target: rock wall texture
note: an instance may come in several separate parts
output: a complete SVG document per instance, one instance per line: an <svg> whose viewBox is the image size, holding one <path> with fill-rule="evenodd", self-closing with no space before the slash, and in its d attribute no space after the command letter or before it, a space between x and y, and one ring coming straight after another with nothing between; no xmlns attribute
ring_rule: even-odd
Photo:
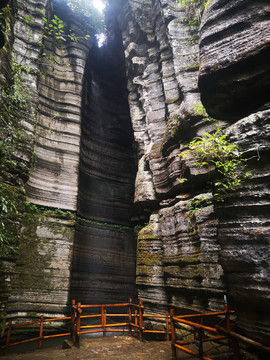
<svg viewBox="0 0 270 360"><path fill-rule="evenodd" d="M61 1L46 1L13 1L10 5L13 20L12 25L6 32L10 39L5 49L1 50L1 68L3 75L9 82L9 89L1 84L1 91L10 94L7 103L15 102L19 111L12 113L12 107L8 108L9 116L8 121L16 124L10 129L23 139L23 147L16 144L15 161L21 161L26 169L18 181L14 175L14 170L10 170L11 175L3 181L4 186L12 182L14 192L21 194L11 205L16 209L17 239L15 245L18 254L1 254L4 260L2 270L6 280L2 284L8 284L8 290L5 294L5 300L9 296L7 311L10 317L18 315L29 318L42 313L53 314L63 314L67 312L70 292L70 273L75 226L75 214L70 212L77 209L79 155L80 149L81 99L83 76L87 55L94 39L93 29L77 16ZM61 19L63 32L60 39L56 34L57 29L52 32L48 29L56 18ZM90 34L90 40L85 39L86 34ZM70 39L69 34L77 39Z"/></svg>
<svg viewBox="0 0 270 360"><path fill-rule="evenodd" d="M269 135L269 6L267 0L211 0L190 8L174 0L111 0L108 12L108 38L105 46L99 50L91 36L88 41L83 38L88 28L59 1L32 1L11 2L18 11L10 24L10 31L6 45L7 51L0 53L1 87L0 100L6 110L1 113L1 142L7 134L4 124L8 117L7 100L15 83L14 68L25 78L24 83L31 92L31 101L20 98L20 111L16 115L18 127L24 130L24 146L19 146L10 158L9 166L18 158L26 167L4 169L6 165L1 163L1 180L8 191L17 195L19 212L11 214L16 221L14 228L19 239L18 256L4 256L5 268L0 274L3 279L5 298L11 293L8 309L10 316L30 317L30 312L65 313L70 298L89 303L121 301L135 295L135 261L137 257L136 283L139 297L143 299L147 309L155 311L174 306L177 312L189 312L219 310L223 308L223 294L227 294L231 305L237 310L237 325L243 333L266 344L269 340ZM222 135L239 148L234 148L236 155L241 152L246 169L235 169L235 179L250 172L234 191L224 191L217 196L217 179L222 180L213 161L200 167L191 143L197 137ZM70 30L76 34L78 41L58 41L53 34L45 34L46 19L52 19L54 14L62 19L66 35Z"/></svg>
<svg viewBox="0 0 270 360"><path fill-rule="evenodd" d="M138 294L148 306L171 306L192 311L215 310L222 306L222 295L226 289L223 280L223 271L218 258L220 247L216 239L217 229L217 218L211 201L212 196L203 185L208 177L209 170L201 169L199 175L190 157L184 161L178 156L187 149L186 144L197 135L201 135L207 130L211 130L212 125L202 121L202 117L196 115L192 108L195 103L200 103L200 96L197 84L198 80L199 58L198 29L187 25L185 19L185 9L173 1L127 1L123 5L120 21L122 29L128 75L129 104L135 139L138 151L139 163L135 186L135 204L150 216L149 223L141 229L138 235L137 262L137 276ZM191 215L189 210L199 193L209 199L199 211ZM183 179L189 177L188 186Z"/></svg>
<svg viewBox="0 0 270 360"><path fill-rule="evenodd" d="M263 1L237 0L239 1L210 1L204 13L201 26L200 51L200 73L199 84L202 96L202 101L211 115L216 118L235 120L255 112L269 102L269 85L270 81L269 48L270 35L269 24L269 1Z"/></svg>
<svg viewBox="0 0 270 360"><path fill-rule="evenodd" d="M219 218L218 233L218 240L221 247L220 260L224 270L229 293L239 314L238 323L244 333L266 343L270 340L269 325L269 302L270 298L269 273L269 236L269 103L269 74L270 30L269 3L265 1L238 1L226 3L222 1L211 1L205 12L202 20L200 50L201 64L199 82L203 101L209 113L235 122L227 131L232 142L236 142L249 160L252 177L238 191L228 196L224 204L216 209ZM241 116L249 114L249 116L239 120Z"/></svg>
<svg viewBox="0 0 270 360"><path fill-rule="evenodd" d="M122 30L127 69L130 110L138 156L138 169L135 186L135 202L142 214L148 214L147 223L138 233L137 261L137 279L138 293L148 307L173 306L182 311L208 311L222 308L222 294L227 293L231 304L238 312L238 325L241 331L266 343L269 338L269 323L267 307L269 303L269 235L269 188L268 184L269 168L269 62L269 4L265 1L208 1L205 7L197 7L191 18L184 6L174 1L133 1L120 2L121 12L119 19ZM218 202L209 183L215 174L214 168L207 166L199 167L189 149L190 141L207 133L213 133L218 129L223 129L229 141L238 145L247 161L246 165L250 175L234 192L227 192L222 202ZM200 98L209 114L218 120L214 121L206 114L195 109L201 108ZM194 18L200 22L200 34L194 23Z"/></svg>

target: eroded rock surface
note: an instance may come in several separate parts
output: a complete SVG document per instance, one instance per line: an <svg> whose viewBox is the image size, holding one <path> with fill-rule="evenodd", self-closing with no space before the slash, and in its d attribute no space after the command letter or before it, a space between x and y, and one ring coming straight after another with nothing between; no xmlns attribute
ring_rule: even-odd
<svg viewBox="0 0 270 360"><path fill-rule="evenodd" d="M135 203L150 214L150 221L138 232L137 259L137 283L139 297L145 301L147 307L171 306L192 311L214 310L222 307L222 294L225 290L223 280L223 271L218 259L220 247L216 240L217 228L217 220L211 200L212 193L204 194L203 187L211 175L212 169L197 169L193 160L186 150L188 142L196 136L213 129L213 125L203 121L193 108L196 104L200 104L200 97L197 84L199 64L198 28L187 25L185 8L174 1L138 1L123 2L122 13L119 19L122 28L127 70L130 110L135 140L138 150L139 164L135 187ZM198 194L208 199L198 212L189 212Z"/></svg>
<svg viewBox="0 0 270 360"><path fill-rule="evenodd" d="M207 2L205 9L201 9L202 18L200 39L196 38L196 30L188 24L184 8L173 1L138 2L132 1L124 3L120 20L122 28L128 76L129 101L135 139L138 148L139 166L136 181L135 202L150 214L150 221L138 232L137 282L139 295L149 307L171 305L191 311L215 310L222 307L222 293L228 293L231 304L238 310L238 324L242 331L266 343L268 338L266 307L269 302L268 262L268 199L269 115L267 110L269 99L269 6L266 1L237 1L231 2L214 0ZM199 167L188 149L189 141L208 132L214 133L218 128L223 128L232 142L237 144L247 160L246 172L250 172L249 178L235 191L227 194L224 202L217 203L208 183L215 175L214 167ZM195 109L200 102L198 82L202 100L208 113L219 121L199 116ZM197 209L198 199L203 199ZM261 108L262 112L255 113Z"/></svg>
<svg viewBox="0 0 270 360"><path fill-rule="evenodd" d="M244 0L231 1L217 0L208 1L201 24L200 51L200 72L199 85L203 103L212 117L233 120L238 119L258 110L269 102L270 67L269 63L270 53L270 23L269 2L265 0L256 1Z"/></svg>

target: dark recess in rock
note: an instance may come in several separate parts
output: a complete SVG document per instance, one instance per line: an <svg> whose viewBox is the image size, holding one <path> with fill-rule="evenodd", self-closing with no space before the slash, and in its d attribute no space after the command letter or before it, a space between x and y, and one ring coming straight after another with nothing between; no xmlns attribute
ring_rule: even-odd
<svg viewBox="0 0 270 360"><path fill-rule="evenodd" d="M108 27L108 37L107 42L102 48L94 47L89 55L84 76L84 85L82 105L81 150L79 173L78 208L79 220L76 229L72 268L71 291L71 298L79 299L84 303L100 303L126 301L129 297L133 297L135 293L135 268L136 242L133 235L132 222L134 183L136 170L133 146L134 141L129 113L123 52L121 36L116 23L112 17Z"/></svg>

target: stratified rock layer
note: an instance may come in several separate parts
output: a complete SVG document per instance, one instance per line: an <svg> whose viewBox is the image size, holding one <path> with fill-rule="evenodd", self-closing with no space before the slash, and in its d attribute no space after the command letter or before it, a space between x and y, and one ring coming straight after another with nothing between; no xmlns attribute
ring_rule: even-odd
<svg viewBox="0 0 270 360"><path fill-rule="evenodd" d="M27 200L22 226L18 247L17 256L12 259L13 265L8 267L11 293L8 306L8 317L19 315L28 318L35 315L44 313L64 315L67 311L70 289L70 272L74 233L74 214L64 210L76 210L77 204L80 130L80 117L83 74L87 55L93 39L91 29L91 39L87 42L84 37L89 29L62 1L37 1L28 1L14 2L14 41L10 50L13 55L13 67L19 71L23 79L18 92L25 86L31 97L28 102L29 109L22 111L18 117L18 126L25 132L26 144L17 154L31 170L29 178L25 187ZM48 33L45 27L55 15L62 19L65 39L57 39L55 33ZM73 41L67 36L69 30L77 36L78 42ZM19 185L24 186L22 180Z"/></svg>
<svg viewBox="0 0 270 360"><path fill-rule="evenodd" d="M248 116L236 122L226 130L230 140L238 145L247 159L247 168L250 172L250 176L242 186L235 192L227 195L225 202L219 205L216 209L219 222L218 227L218 241L221 247L220 258L230 298L238 314L238 325L245 334L266 344L270 341L269 324L269 301L270 297L269 270L269 187L269 112L269 105L270 69L269 65L270 51L269 1L250 1L246 0L229 2L218 0L212 0L203 14L201 30L200 49L200 69L199 84L202 96L202 100L208 112L214 116L232 120L236 120L244 115ZM250 115L260 107L265 110Z"/></svg>
<svg viewBox="0 0 270 360"><path fill-rule="evenodd" d="M213 130L213 125L202 121L202 117L195 113L193 107L200 102L197 84L199 63L197 28L187 25L184 7L174 1L129 1L123 3L119 20L122 30L127 68L130 111L138 152L139 164L135 187L135 204L150 217L145 219L146 225L138 232L137 265L137 278L138 294L144 301L147 307L153 308L174 306L185 311L200 311L221 309L224 290L223 271L218 259L220 247L216 240L217 228L217 221L211 201L212 193L205 194L204 186L211 173L211 169L197 169L191 156L186 153L187 143L195 136ZM207 199L197 212L191 213L192 204L205 195ZM182 154L186 154L184 161Z"/></svg>
<svg viewBox="0 0 270 360"><path fill-rule="evenodd" d="M87 42L84 37L87 33L87 27L79 27L79 17L76 18L68 8L62 4L61 6L54 6L53 10L56 15L64 21L66 33L70 31L77 36L78 41L73 40L66 36L64 41L58 39L53 35L45 37L43 55L39 60L39 68L41 72L36 91L38 95L38 109L36 123L36 135L34 152L35 156L35 165L32 169L27 184L27 197L30 202L40 205L69 210L76 210L77 206L79 153L80 149L80 121L82 85L84 69L87 55L92 40ZM44 19L38 19L39 23L44 26Z"/></svg>
<svg viewBox="0 0 270 360"><path fill-rule="evenodd" d="M136 144L138 149L139 166L136 179L135 200L138 207L148 213L150 218L138 234L137 281L139 295L149 307L174 306L185 311L204 311L222 308L222 293L227 293L232 306L236 307L239 327L249 335L267 344L269 333L269 320L266 314L269 301L268 263L269 234L268 197L269 115L267 111L269 98L269 4L265 1L208 1L201 22L200 57L195 28L189 25L185 8L174 1L130 1L123 3L120 19L127 66L130 110ZM225 129L229 140L237 144L247 160L247 171L252 175L234 192L227 194L224 202L216 203L208 183L215 175L214 167L199 167L188 147L191 140L208 132L212 133L220 128ZM208 113L219 121L200 114L196 110L200 105L198 78L201 92L201 97ZM228 128L229 122L240 120ZM252 114L260 108L265 111ZM241 120L244 115L251 115Z"/></svg>
<svg viewBox="0 0 270 360"><path fill-rule="evenodd" d="M219 0L213 0L208 2L202 21L200 43L200 73L199 86L201 91L202 101L211 116L224 119L238 119L255 111L270 101L270 61L270 18L269 1L265 0L256 1L244 0L229 1Z"/></svg>

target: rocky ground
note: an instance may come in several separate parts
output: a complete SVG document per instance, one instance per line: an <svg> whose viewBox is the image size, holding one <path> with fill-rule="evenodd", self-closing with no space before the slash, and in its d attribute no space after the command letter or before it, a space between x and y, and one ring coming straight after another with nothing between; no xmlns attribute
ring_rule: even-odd
<svg viewBox="0 0 270 360"><path fill-rule="evenodd" d="M86 338L81 340L81 348L62 349L55 347L33 351L28 353L18 354L11 354L0 359L4 360L83 360L94 359L119 360L123 359L134 360L171 360L171 342L165 341L140 341L134 337L122 336L113 337L99 338ZM191 356L182 352L177 352L178 359L182 360L191 358ZM223 354L219 359L227 359L226 355Z"/></svg>

